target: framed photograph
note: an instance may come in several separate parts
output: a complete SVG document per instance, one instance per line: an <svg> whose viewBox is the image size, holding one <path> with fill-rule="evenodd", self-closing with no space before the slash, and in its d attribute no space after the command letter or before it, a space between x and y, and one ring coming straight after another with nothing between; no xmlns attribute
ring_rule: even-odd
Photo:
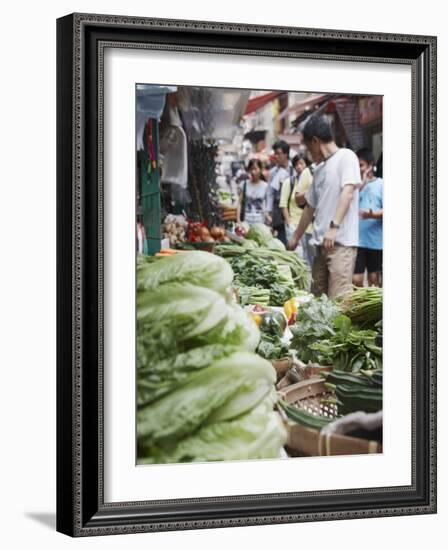
<svg viewBox="0 0 448 550"><path fill-rule="evenodd" d="M82 536L436 513L436 37L84 14L73 14L57 20L57 221L58 227L57 530L71 536Z"/></svg>

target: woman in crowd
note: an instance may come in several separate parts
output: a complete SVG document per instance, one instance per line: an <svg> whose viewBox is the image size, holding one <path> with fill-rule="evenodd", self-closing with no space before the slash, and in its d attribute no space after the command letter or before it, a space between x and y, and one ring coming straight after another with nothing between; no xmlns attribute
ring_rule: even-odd
<svg viewBox="0 0 448 550"><path fill-rule="evenodd" d="M306 205L305 194L312 182L312 175L310 169L310 162L305 155L301 154L293 158L292 163L294 170L294 175L283 182L281 191L280 206L283 215L287 240L291 238L299 222L302 215L304 206ZM306 230L300 241L300 248L303 257L311 267L313 258L309 242L312 234L312 224L310 224Z"/></svg>
<svg viewBox="0 0 448 550"><path fill-rule="evenodd" d="M262 162L258 159L251 159L248 164L247 171L251 177L245 181L240 188L240 195L238 215L238 220L249 224L260 223L267 223L270 221L267 211L267 201L268 185L263 176L263 167Z"/></svg>

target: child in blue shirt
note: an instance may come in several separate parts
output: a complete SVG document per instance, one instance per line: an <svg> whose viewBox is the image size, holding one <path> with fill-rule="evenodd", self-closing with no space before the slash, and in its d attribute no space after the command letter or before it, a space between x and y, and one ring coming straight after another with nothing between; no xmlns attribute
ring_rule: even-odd
<svg viewBox="0 0 448 550"><path fill-rule="evenodd" d="M367 280L369 286L380 286L381 281L383 241L382 230L383 206L383 180L374 175L374 157L372 151L366 147L358 151L357 155L359 160L362 182L359 193L359 243L353 279L353 284L359 287L364 286L364 276L367 268Z"/></svg>

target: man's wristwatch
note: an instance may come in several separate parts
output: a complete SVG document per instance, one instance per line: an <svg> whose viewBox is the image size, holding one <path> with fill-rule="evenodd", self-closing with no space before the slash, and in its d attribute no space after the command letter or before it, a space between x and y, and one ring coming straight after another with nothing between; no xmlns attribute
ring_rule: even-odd
<svg viewBox="0 0 448 550"><path fill-rule="evenodd" d="M332 228L339 229L340 227L340 225L335 223L333 220L330 223L330 228Z"/></svg>

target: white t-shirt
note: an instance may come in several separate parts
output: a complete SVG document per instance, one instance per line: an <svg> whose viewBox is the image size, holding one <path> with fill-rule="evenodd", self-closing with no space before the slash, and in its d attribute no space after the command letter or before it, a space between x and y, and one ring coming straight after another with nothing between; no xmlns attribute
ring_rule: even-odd
<svg viewBox="0 0 448 550"><path fill-rule="evenodd" d="M336 235L336 243L345 246L358 246L359 234L359 193L358 189L361 182L361 178L358 158L354 152L349 149L341 148L328 158L317 166L313 175L313 182L305 196L309 205L315 209L315 215L313 227L313 233L310 243L316 245L322 245L324 236L334 218L342 189L346 184L352 184L356 186L352 201Z"/></svg>
<svg viewBox="0 0 448 550"><path fill-rule="evenodd" d="M246 182L245 187L245 197L244 202L245 206L244 221L249 224L260 223L264 223L265 219L267 203L267 193L268 183L262 180L255 184L249 181Z"/></svg>

